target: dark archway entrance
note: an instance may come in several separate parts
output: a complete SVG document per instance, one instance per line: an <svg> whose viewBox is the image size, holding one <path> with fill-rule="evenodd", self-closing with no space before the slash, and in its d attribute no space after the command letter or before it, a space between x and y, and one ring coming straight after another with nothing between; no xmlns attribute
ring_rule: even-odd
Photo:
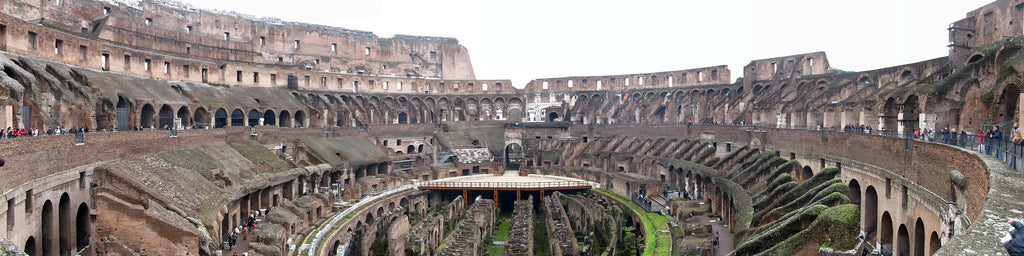
<svg viewBox="0 0 1024 256"><path fill-rule="evenodd" d="M220 110L219 108L215 114L215 128L221 128L226 126L228 121L228 117L225 109L221 108Z"/></svg>
<svg viewBox="0 0 1024 256"><path fill-rule="evenodd" d="M271 110L267 110L264 114L264 125L272 126L276 126L276 117L275 113Z"/></svg>
<svg viewBox="0 0 1024 256"><path fill-rule="evenodd" d="M858 210L862 209L861 200L861 191L859 183L856 179L851 179L849 185L848 185L850 189L849 192L848 197L850 198L850 202L857 205L858 206Z"/></svg>
<svg viewBox="0 0 1024 256"><path fill-rule="evenodd" d="M174 112L170 106L165 105L160 108L159 114L159 128L164 129L173 128L174 126L173 122L174 118Z"/></svg>
<svg viewBox="0 0 1024 256"><path fill-rule="evenodd" d="M558 120L559 116L556 112L552 112L548 114L548 120L549 122L553 122L557 120Z"/></svg>
<svg viewBox="0 0 1024 256"><path fill-rule="evenodd" d="M408 121L408 117L406 113L404 112L400 112L398 116L398 124L406 124Z"/></svg>
<svg viewBox="0 0 1024 256"><path fill-rule="evenodd" d="M804 166L802 169L801 177L803 181L810 179L813 175L813 172L809 166Z"/></svg>
<svg viewBox="0 0 1024 256"><path fill-rule="evenodd" d="M67 193L63 193L58 203L59 249L62 255L69 254L74 248L74 231L71 230L73 223L72 211L69 197Z"/></svg>
<svg viewBox="0 0 1024 256"><path fill-rule="evenodd" d="M155 110L151 104L145 104L142 108L140 118L140 124L142 128L151 128L155 127L154 122Z"/></svg>
<svg viewBox="0 0 1024 256"><path fill-rule="evenodd" d="M189 110L187 107L183 106L177 111L177 116L181 121L181 128L188 128L192 126L192 121Z"/></svg>
<svg viewBox="0 0 1024 256"><path fill-rule="evenodd" d="M282 110L279 115L279 119L277 120L280 120L279 125L281 127L291 127L291 117L290 113L286 110Z"/></svg>
<svg viewBox="0 0 1024 256"><path fill-rule="evenodd" d="M893 225L892 220L888 212L884 212L882 216L881 223L879 229L880 230L879 237L883 256L884 255L891 255L893 248Z"/></svg>
<svg viewBox="0 0 1024 256"><path fill-rule="evenodd" d="M260 114L258 110L254 109L253 109L249 111L248 116L248 126L255 126L260 125L259 122Z"/></svg>
<svg viewBox="0 0 1024 256"><path fill-rule="evenodd" d="M76 216L76 247L78 251L84 250L86 246L90 244L91 223L90 222L89 209L86 203L81 203L78 209Z"/></svg>
<svg viewBox="0 0 1024 256"><path fill-rule="evenodd" d="M196 128L209 128L210 124L210 120L211 120L208 112L205 108L199 107L201 108L196 109L194 118L193 122L193 126Z"/></svg>
<svg viewBox="0 0 1024 256"><path fill-rule="evenodd" d="M231 126L244 126L245 118L244 120L244 115L243 111L239 109L235 109L231 114Z"/></svg>
<svg viewBox="0 0 1024 256"><path fill-rule="evenodd" d="M42 229L42 255L57 255L58 253L54 251L55 247L55 243L57 239L56 234L54 234L54 225L56 221L53 216L53 209L51 201L47 200L44 204L42 211L41 217Z"/></svg>
<svg viewBox="0 0 1024 256"><path fill-rule="evenodd" d="M305 114L304 112L300 110L301 111L296 111L294 118L295 120L294 122L295 126L300 128L305 127L305 118L306 120Z"/></svg>
<svg viewBox="0 0 1024 256"><path fill-rule="evenodd" d="M519 171L520 167L523 157L523 149L521 145L516 143L513 143L506 146L505 151L505 160L506 170Z"/></svg>
<svg viewBox="0 0 1024 256"><path fill-rule="evenodd" d="M876 230L877 224L877 204L878 200L877 193L874 188L875 187L869 185L865 191L864 201L863 202L862 213L864 217L864 231L870 233Z"/></svg>
<svg viewBox="0 0 1024 256"><path fill-rule="evenodd" d="M24 248L24 253L25 253L30 256L32 256L39 255L36 246L36 241L34 237L30 236L26 241Z"/></svg>

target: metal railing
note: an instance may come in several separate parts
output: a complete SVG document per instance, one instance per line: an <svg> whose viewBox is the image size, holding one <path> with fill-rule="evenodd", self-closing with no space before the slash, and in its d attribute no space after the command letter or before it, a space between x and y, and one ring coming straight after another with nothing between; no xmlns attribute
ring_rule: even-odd
<svg viewBox="0 0 1024 256"><path fill-rule="evenodd" d="M425 182L421 182L417 187L432 187L455 188L558 188L581 187L590 187L589 182L579 181L568 181L546 182L468 182L446 181L429 181Z"/></svg>

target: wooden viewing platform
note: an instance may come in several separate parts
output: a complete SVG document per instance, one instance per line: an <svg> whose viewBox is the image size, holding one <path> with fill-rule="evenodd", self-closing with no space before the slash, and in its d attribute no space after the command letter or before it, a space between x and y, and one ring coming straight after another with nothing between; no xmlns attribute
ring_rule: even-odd
<svg viewBox="0 0 1024 256"><path fill-rule="evenodd" d="M433 190L462 191L464 202L469 206L469 200L468 195L470 191L493 191L496 206L500 205L498 191L516 191L516 200L521 200L521 191L539 191L542 196L547 191L570 190L584 190L593 188L593 183L587 181L565 177L540 175L535 175L519 176L518 172L505 172L504 175L479 175L449 178L435 181L425 181L417 184L417 188L423 190Z"/></svg>

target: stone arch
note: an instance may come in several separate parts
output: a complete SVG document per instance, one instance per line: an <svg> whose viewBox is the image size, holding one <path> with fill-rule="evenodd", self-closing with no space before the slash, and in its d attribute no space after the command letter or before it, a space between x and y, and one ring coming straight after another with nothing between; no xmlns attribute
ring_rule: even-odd
<svg viewBox="0 0 1024 256"><path fill-rule="evenodd" d="M39 255L39 253L37 249L36 241L34 236L29 236L25 243L23 252L30 256L34 256Z"/></svg>
<svg viewBox="0 0 1024 256"><path fill-rule="evenodd" d="M147 103L148 104L144 104L140 112L140 126L144 128L148 128L155 127L154 118L156 113L154 108L151 104Z"/></svg>
<svg viewBox="0 0 1024 256"><path fill-rule="evenodd" d="M74 248L74 232L71 230L73 222L72 216L73 216L69 195L65 192L61 196L58 203L58 222L59 248L60 252L72 251Z"/></svg>
<svg viewBox="0 0 1024 256"><path fill-rule="evenodd" d="M277 124L276 120L276 116L273 110L266 110L263 115L264 121L264 125L272 126L276 126Z"/></svg>
<svg viewBox="0 0 1024 256"><path fill-rule="evenodd" d="M507 145L506 144L504 156L506 168L508 170L519 170L521 163L523 155L523 149L521 145L517 143L511 143Z"/></svg>
<svg viewBox="0 0 1024 256"><path fill-rule="evenodd" d="M189 110L186 106L181 106L177 112L177 118L181 119L181 124L182 128L187 128L192 126L192 119Z"/></svg>
<svg viewBox="0 0 1024 256"><path fill-rule="evenodd" d="M231 116L231 126L244 126L245 118L243 111L239 109L236 109L232 111Z"/></svg>
<svg viewBox="0 0 1024 256"><path fill-rule="evenodd" d="M294 120L295 127L305 127L305 118L306 120L305 114L302 110L298 110L297 112L296 110L294 117L295 122Z"/></svg>
<svg viewBox="0 0 1024 256"><path fill-rule="evenodd" d="M804 166L802 169L801 176L802 180L806 180L810 179L813 175L813 172L810 166Z"/></svg>
<svg viewBox="0 0 1024 256"><path fill-rule="evenodd" d="M76 246L77 251L85 250L83 249L90 244L90 236L92 228L90 217L90 212L89 208L87 204L83 202L79 206L77 211L75 224L76 228L75 236Z"/></svg>
<svg viewBox="0 0 1024 256"><path fill-rule="evenodd" d="M214 128L220 128L225 127L228 123L228 116L226 110L222 108L220 108L215 112L215 116L214 123L215 123Z"/></svg>
<svg viewBox="0 0 1024 256"><path fill-rule="evenodd" d="M365 222L365 224L369 225L370 224L375 220L374 216L372 212L368 212L366 215Z"/></svg>
<svg viewBox="0 0 1024 256"><path fill-rule="evenodd" d="M248 113L247 117L248 121L248 126L255 126L260 125L259 123L259 119L261 115L259 111L255 109L251 109Z"/></svg>
<svg viewBox="0 0 1024 256"><path fill-rule="evenodd" d="M913 71L909 70L904 70L900 75L899 80L900 78L899 83L902 84L908 82L916 77Z"/></svg>
<svg viewBox="0 0 1024 256"><path fill-rule="evenodd" d="M398 124L404 124L408 123L408 114L407 116L406 112L400 112L398 115Z"/></svg>
<svg viewBox="0 0 1024 256"><path fill-rule="evenodd" d="M897 124L897 114L899 111L895 98L890 97L885 100L880 117L882 120L882 127L879 127L880 130L895 131Z"/></svg>
<svg viewBox="0 0 1024 256"><path fill-rule="evenodd" d="M160 129L173 128L174 126L173 122L174 118L174 112L170 106L165 104L160 108L159 113L159 125L158 123Z"/></svg>
<svg viewBox="0 0 1024 256"><path fill-rule="evenodd" d="M936 253L938 251L937 250L941 248L941 242L939 236L937 232L933 231L930 236L929 243L929 251L928 255L932 255Z"/></svg>
<svg viewBox="0 0 1024 256"><path fill-rule="evenodd" d="M58 252L53 251L56 245L54 244L57 239L56 234L53 233L55 228L53 225L56 221L54 220L53 213L53 208L51 200L46 200L42 208L41 219L42 233L42 255L58 255Z"/></svg>
<svg viewBox="0 0 1024 256"><path fill-rule="evenodd" d="M423 144L422 144L417 147L417 151L418 153L422 153L423 151Z"/></svg>
<svg viewBox="0 0 1024 256"><path fill-rule="evenodd" d="M384 211L384 207L383 206L379 206L376 211L378 217L379 216L383 216Z"/></svg>
<svg viewBox="0 0 1024 256"><path fill-rule="evenodd" d="M924 256L925 252L924 248L925 244L926 234L924 225L923 221L920 217L915 221L914 232L914 244L913 249L914 255L919 256Z"/></svg>
<svg viewBox="0 0 1024 256"><path fill-rule="evenodd" d="M1010 127L1018 118L1018 108L1020 89L1016 83L1007 83L1000 93L999 100L997 105L1000 109L998 113L998 124L1002 124L1008 122Z"/></svg>
<svg viewBox="0 0 1024 256"><path fill-rule="evenodd" d="M282 110L279 115L279 124L277 124L281 127L291 127L291 116L288 110Z"/></svg>
<svg viewBox="0 0 1024 256"><path fill-rule="evenodd" d="M973 55L967 60L966 64L970 64L975 63L983 59L984 57L984 55L979 53Z"/></svg>
<svg viewBox="0 0 1024 256"><path fill-rule="evenodd" d="M341 244L340 240L335 240L332 246L332 248L328 253L329 256L333 256L338 255L338 250L341 246Z"/></svg>
<svg viewBox="0 0 1024 256"><path fill-rule="evenodd" d="M912 94L908 96L904 102L903 107L903 119L899 121L901 122L904 128L904 132L911 132L918 129L918 114L920 113L918 97Z"/></svg>
<svg viewBox="0 0 1024 256"><path fill-rule="evenodd" d="M848 196L851 204L857 204L858 210L862 210L861 199L861 190L859 182L855 179L850 179L848 186L850 188Z"/></svg>
<svg viewBox="0 0 1024 256"><path fill-rule="evenodd" d="M204 108L203 107L199 107L194 111L193 126L197 128L200 128L209 127L210 115L208 111Z"/></svg>
<svg viewBox="0 0 1024 256"><path fill-rule="evenodd" d="M897 242L896 247L899 255L910 255L911 251L910 240L908 230L905 224L900 224L897 235Z"/></svg>
<svg viewBox="0 0 1024 256"><path fill-rule="evenodd" d="M548 123L549 122L555 122L556 120L560 120L557 112L550 112L547 116Z"/></svg>
<svg viewBox="0 0 1024 256"><path fill-rule="evenodd" d="M416 149L414 145L408 145L406 152L407 153L413 153L417 152L414 150Z"/></svg>
<svg viewBox="0 0 1024 256"><path fill-rule="evenodd" d="M872 231L876 229L877 225L877 221L878 199L877 192L873 186L868 185L865 191L864 200L863 198L862 216L864 216L863 227L864 231Z"/></svg>
<svg viewBox="0 0 1024 256"><path fill-rule="evenodd" d="M879 229L879 242L881 245L883 252L887 250L887 251L891 252L893 248L893 224L892 219L888 211L885 211L882 215L881 221Z"/></svg>

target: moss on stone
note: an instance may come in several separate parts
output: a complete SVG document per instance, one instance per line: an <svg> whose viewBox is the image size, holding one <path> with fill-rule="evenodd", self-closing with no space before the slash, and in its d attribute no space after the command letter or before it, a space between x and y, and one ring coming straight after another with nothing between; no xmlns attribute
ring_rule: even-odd
<svg viewBox="0 0 1024 256"><path fill-rule="evenodd" d="M275 170L283 170L291 168L287 164L276 156L276 155L267 148L254 142L245 142L241 143L231 143L230 146L248 160L257 165L267 164Z"/></svg>
<svg viewBox="0 0 1024 256"><path fill-rule="evenodd" d="M859 211L856 204L845 204L832 207L825 207L822 205L816 205L816 209L822 209L815 220L806 228L757 255L789 255L803 248L817 244L823 244L827 242L829 247L839 251L846 251L854 249L857 243L857 237L859 234Z"/></svg>
<svg viewBox="0 0 1024 256"><path fill-rule="evenodd" d="M950 173L950 178L951 182L961 189L965 189L966 183L966 177L964 174L957 170L952 170Z"/></svg>

